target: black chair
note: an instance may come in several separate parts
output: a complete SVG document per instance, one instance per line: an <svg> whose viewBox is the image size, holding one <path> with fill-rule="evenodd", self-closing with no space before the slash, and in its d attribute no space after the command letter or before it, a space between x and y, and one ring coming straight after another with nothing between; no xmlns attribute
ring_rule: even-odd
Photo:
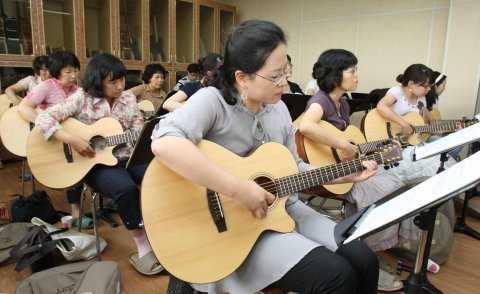
<svg viewBox="0 0 480 294"><path fill-rule="evenodd" d="M377 105L380 99L382 99L386 94L389 89L390 88L378 88L373 90L372 90L369 95L369 99L370 107L371 109L376 108Z"/></svg>

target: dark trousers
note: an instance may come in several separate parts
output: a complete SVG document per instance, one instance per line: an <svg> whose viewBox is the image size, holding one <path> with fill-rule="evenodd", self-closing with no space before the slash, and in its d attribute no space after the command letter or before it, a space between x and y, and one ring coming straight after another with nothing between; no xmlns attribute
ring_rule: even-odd
<svg viewBox="0 0 480 294"><path fill-rule="evenodd" d="M366 293L377 293L378 274L379 274L378 260L371 250L363 243L359 241L355 241L345 245L341 245L337 251L333 252L324 247L318 247L310 252L284 276L278 281L272 284L272 287L299 293L334 293L339 294Z"/></svg>
<svg viewBox="0 0 480 294"><path fill-rule="evenodd" d="M86 183L92 188L98 192L112 199L117 205L119 214L126 228L130 230L134 229L143 228L143 223L141 219L140 204L140 195L139 186L149 164L138 165L125 170L126 161L120 161L117 165L112 167L103 165L97 165L90 171L86 178Z"/></svg>

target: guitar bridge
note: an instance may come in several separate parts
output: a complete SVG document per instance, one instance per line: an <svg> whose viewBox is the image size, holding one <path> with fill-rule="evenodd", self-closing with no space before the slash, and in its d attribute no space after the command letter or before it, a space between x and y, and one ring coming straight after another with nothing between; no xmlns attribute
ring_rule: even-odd
<svg viewBox="0 0 480 294"><path fill-rule="evenodd" d="M72 163L73 161L73 154L71 148L68 144L64 143L63 144L64 154L66 159L68 163Z"/></svg>
<svg viewBox="0 0 480 294"><path fill-rule="evenodd" d="M212 190L208 189L207 190L207 200L209 208L211 215L219 233L226 231L227 229L226 223L223 211L218 193Z"/></svg>

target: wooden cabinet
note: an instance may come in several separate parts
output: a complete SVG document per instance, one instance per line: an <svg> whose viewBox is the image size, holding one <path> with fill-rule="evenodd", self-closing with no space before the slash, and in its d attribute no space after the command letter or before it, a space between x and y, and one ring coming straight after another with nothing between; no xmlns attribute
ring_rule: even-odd
<svg viewBox="0 0 480 294"><path fill-rule="evenodd" d="M177 76L182 77L187 66L210 52L223 52L226 36L235 23L235 7L208 0L33 0L11 1L0 0L0 63L0 67L31 67L33 56L51 53L60 50L67 50L77 54L83 70L90 59L99 52L106 52L114 54L123 60L130 74L138 76L138 81L145 65L154 62L160 62L167 70L165 90L168 91L174 87ZM8 85L2 84L2 90Z"/></svg>

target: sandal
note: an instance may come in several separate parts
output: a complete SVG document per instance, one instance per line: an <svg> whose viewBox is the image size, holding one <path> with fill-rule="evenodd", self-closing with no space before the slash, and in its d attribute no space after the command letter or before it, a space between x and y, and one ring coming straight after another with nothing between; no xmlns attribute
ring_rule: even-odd
<svg viewBox="0 0 480 294"><path fill-rule="evenodd" d="M386 291L386 292L399 290L403 288L403 283L395 278L396 277L392 275L381 269L380 269L377 289L381 291Z"/></svg>
<svg viewBox="0 0 480 294"><path fill-rule="evenodd" d="M93 228L93 220L90 218L86 216L83 216L82 219L82 224L81 228L84 229L89 229ZM73 219L72 222L72 227L79 227L79 219Z"/></svg>
<svg viewBox="0 0 480 294"><path fill-rule="evenodd" d="M153 252L154 251L151 251L145 255L141 258L138 258L138 252L133 253L129 256L129 260L136 270L142 274L147 275L154 275L160 273L160 272L165 269L163 268Z"/></svg>

